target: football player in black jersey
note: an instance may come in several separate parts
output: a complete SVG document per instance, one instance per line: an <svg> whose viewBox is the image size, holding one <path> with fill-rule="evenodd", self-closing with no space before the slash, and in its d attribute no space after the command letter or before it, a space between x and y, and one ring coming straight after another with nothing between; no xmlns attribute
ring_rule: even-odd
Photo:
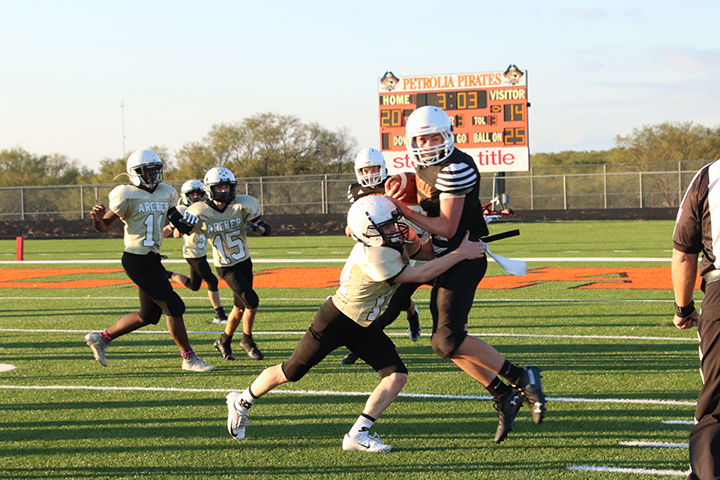
<svg viewBox="0 0 720 480"><path fill-rule="evenodd" d="M362 150L357 154L354 165L357 181L348 187L348 199L352 203L368 195L385 195L384 183L387 178L387 170L384 158L381 152L373 148L367 148ZM406 312L409 325L408 332L409 337L414 343L420 338L421 330L419 319L419 313L415 304L411 297L420 284L405 283L401 285L391 299L385 311L377 321L378 326L383 329L397 318L402 310ZM358 357L355 353L349 352L341 361L341 365L352 365L357 361ZM347 225L346 234L351 237L351 231ZM424 233L416 231L420 236Z"/></svg>
<svg viewBox="0 0 720 480"><path fill-rule="evenodd" d="M437 107L425 106L414 111L407 120L406 135L408 152L415 163L417 190L421 205L427 216L410 209L401 201L403 194L397 181L387 180L387 194L395 197L395 202L407 219L432 234L432 244L435 255L440 257L453 251L460 244L466 231L470 231L470 239L477 241L488 234L479 197L480 174L473 159L454 147L451 121L447 114ZM451 360L465 372L484 386L493 396L500 420L494 441L501 442L512 429L516 415L523 401L530 406L535 423L541 423L545 415L546 401L541 385L540 369L533 365L522 368L511 363L493 347L483 340L467 334L467 321L477 287L486 272L487 259L484 257L461 262L436 279L431 294L431 311L433 319L432 347L438 356ZM498 375L508 381L510 385L505 384Z"/></svg>

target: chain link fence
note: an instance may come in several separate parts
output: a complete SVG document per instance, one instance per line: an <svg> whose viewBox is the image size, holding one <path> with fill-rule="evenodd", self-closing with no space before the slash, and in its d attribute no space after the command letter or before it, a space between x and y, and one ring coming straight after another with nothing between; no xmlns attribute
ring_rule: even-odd
<svg viewBox="0 0 720 480"><path fill-rule="evenodd" d="M515 210L623 209L678 207L686 188L698 169L710 161L685 161L653 164L589 165L566 167L533 167L530 172L507 174L501 181L486 174L481 182L480 198L486 203L503 190L510 199L508 206ZM350 184L356 181L352 173L287 177L242 178L238 180L237 192L252 195L260 201L263 215L330 214L346 214L348 206L347 189ZM72 220L89 218L89 210L97 203L107 203L108 195L115 185L77 185L73 186L21 187L0 188L0 221L39 220L49 218ZM179 191L183 182L168 182ZM502 181L504 188L498 188Z"/></svg>

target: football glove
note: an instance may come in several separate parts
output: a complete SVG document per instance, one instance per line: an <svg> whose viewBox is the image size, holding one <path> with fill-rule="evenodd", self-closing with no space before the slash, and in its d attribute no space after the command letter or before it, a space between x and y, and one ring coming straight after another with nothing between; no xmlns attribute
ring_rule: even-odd
<svg viewBox="0 0 720 480"><path fill-rule="evenodd" d="M199 218L198 217L194 215L189 213L185 213L185 214L180 221L190 226L194 226L195 225L199 222Z"/></svg>

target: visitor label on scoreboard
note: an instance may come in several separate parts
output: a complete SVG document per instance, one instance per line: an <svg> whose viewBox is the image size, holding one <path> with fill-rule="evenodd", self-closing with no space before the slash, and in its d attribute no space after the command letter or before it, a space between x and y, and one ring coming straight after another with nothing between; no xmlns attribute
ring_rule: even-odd
<svg viewBox="0 0 720 480"><path fill-rule="evenodd" d="M422 106L431 105L443 109L449 116L453 125L453 133L455 146L473 157L481 172L529 171L527 72L510 65L505 71L497 72L399 77L388 71L378 81L379 100L380 144L390 174L414 169L414 165L406 150L405 126L407 119L414 110Z"/></svg>

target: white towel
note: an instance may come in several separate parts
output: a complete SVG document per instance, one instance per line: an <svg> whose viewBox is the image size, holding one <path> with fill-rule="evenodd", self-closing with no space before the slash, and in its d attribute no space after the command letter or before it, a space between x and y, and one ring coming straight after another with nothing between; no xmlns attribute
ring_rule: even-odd
<svg viewBox="0 0 720 480"><path fill-rule="evenodd" d="M493 254L489 249L488 245L483 242L485 246L485 253L495 260L500 267L506 272L513 275L520 276L525 276L527 270L526 261L516 260L510 259L502 256Z"/></svg>

